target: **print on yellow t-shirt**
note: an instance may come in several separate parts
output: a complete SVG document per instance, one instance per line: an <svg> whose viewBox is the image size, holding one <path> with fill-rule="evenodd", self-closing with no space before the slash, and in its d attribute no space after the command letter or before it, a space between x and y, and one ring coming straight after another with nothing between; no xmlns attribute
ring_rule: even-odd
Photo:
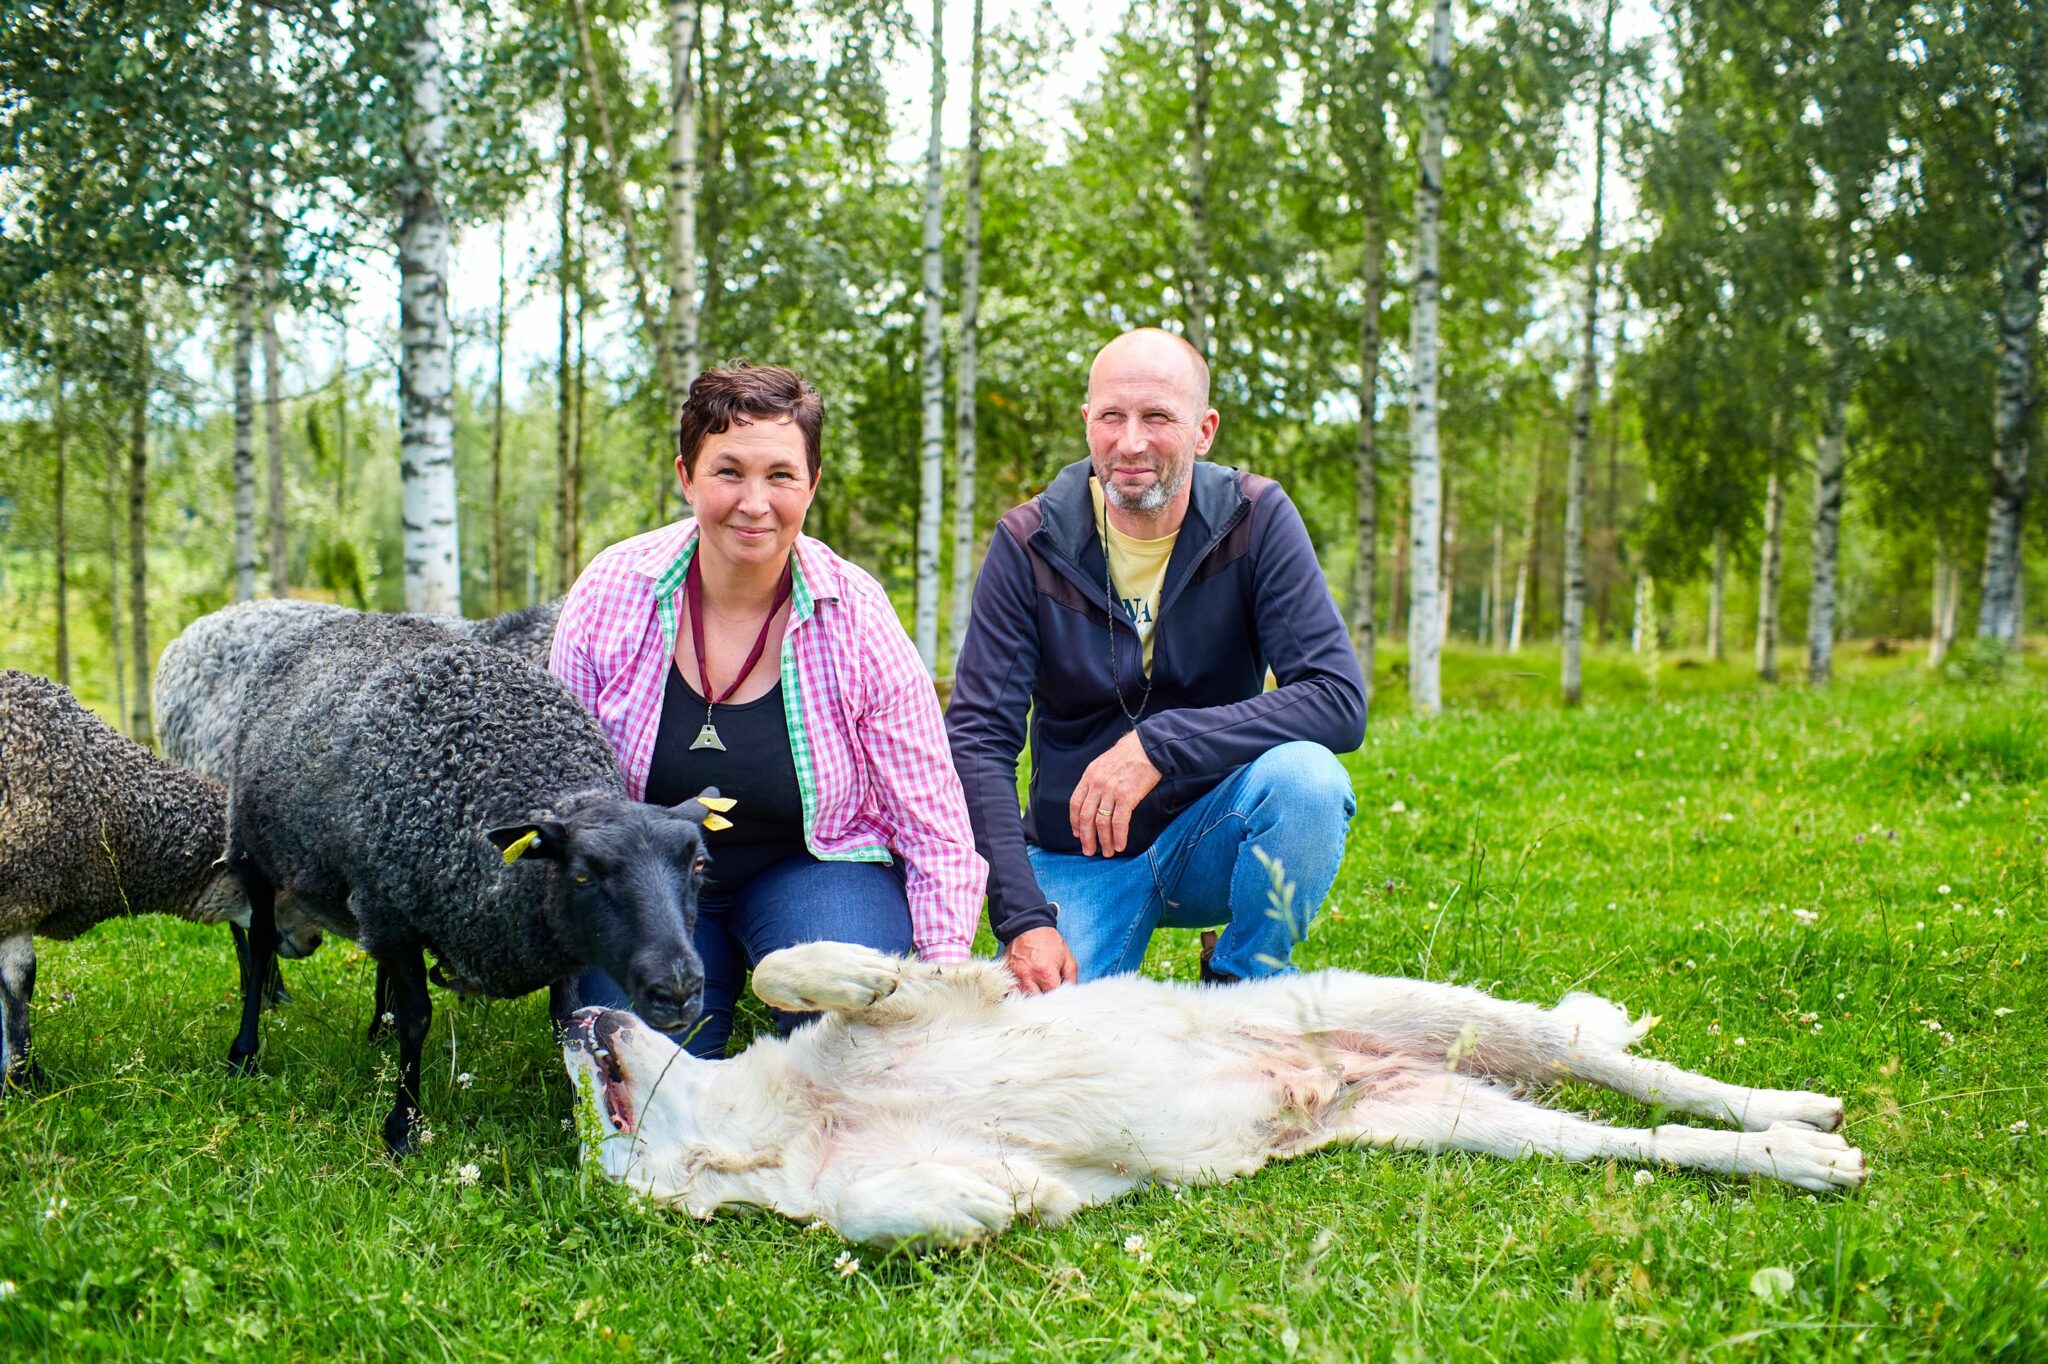
<svg viewBox="0 0 2048 1364"><path fill-rule="evenodd" d="M1108 524L1101 482L1090 478L1097 527L1107 529L1109 567L1116 594L1136 628L1143 646L1143 668L1150 675L1154 654L1154 628L1166 571L1179 531L1152 540L1129 536Z"/></svg>

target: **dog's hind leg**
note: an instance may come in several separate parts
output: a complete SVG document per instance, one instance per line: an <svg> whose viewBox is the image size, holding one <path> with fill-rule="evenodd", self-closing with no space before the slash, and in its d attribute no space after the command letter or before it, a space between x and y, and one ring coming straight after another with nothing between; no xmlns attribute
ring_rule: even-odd
<svg viewBox="0 0 2048 1364"><path fill-rule="evenodd" d="M876 1023L914 1017L944 1003L992 1006L1001 1002L1015 982L1005 967L985 960L940 965L898 957L859 945L837 942L815 942L782 949L764 956L753 970L753 992L768 1005L793 1013L824 1011L856 1016Z"/></svg>
<svg viewBox="0 0 2048 1364"><path fill-rule="evenodd" d="M1581 1163L1609 1159L1769 1177L1815 1191L1859 1186L1865 1177L1863 1157L1839 1136L1792 1124L1745 1134L1669 1124L1652 1129L1611 1127L1519 1099L1485 1081L1451 1072L1411 1072L1412 1085L1385 1086L1329 1119L1332 1138L1405 1150L1464 1150L1512 1158L1538 1154Z"/></svg>
<svg viewBox="0 0 2048 1364"><path fill-rule="evenodd" d="M1655 1020L1630 1025L1617 1005L1591 995L1573 993L1550 1012L1550 1018L1572 1024L1571 1043L1556 1056L1557 1075L1598 1084L1650 1104L1731 1123L1750 1131L1764 1131L1787 1123L1832 1132L1843 1124L1843 1107L1840 1099L1817 1093L1750 1088L1721 1082L1661 1061L1630 1055L1624 1048Z"/></svg>

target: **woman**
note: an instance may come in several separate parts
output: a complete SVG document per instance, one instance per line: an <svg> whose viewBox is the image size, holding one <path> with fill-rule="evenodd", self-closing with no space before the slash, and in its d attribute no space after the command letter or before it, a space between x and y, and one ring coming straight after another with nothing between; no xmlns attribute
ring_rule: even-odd
<svg viewBox="0 0 2048 1364"><path fill-rule="evenodd" d="M606 548L585 570L565 601L549 667L598 718L637 798L672 806L711 786L735 801L730 827L706 832L710 864L700 893L695 942L706 968L704 1018L686 1042L694 1056L722 1057L747 969L768 952L806 941L842 940L939 963L966 959L979 916L987 868L974 849L963 792L950 760L935 692L879 583L800 531L820 478L823 404L815 390L789 368L738 364L698 376L681 415L676 468L694 517ZM614 981L591 971L557 1005L558 1018L580 1005L631 1007Z"/></svg>

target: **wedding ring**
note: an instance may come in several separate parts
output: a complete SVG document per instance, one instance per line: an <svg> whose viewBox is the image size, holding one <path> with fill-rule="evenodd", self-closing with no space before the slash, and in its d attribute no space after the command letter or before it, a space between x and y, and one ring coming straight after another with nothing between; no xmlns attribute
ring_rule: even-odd
<svg viewBox="0 0 2048 1364"><path fill-rule="evenodd" d="M1098 817L1105 818L1109 817L1113 815L1113 807L1107 806L1099 806L1097 812Z"/></svg>

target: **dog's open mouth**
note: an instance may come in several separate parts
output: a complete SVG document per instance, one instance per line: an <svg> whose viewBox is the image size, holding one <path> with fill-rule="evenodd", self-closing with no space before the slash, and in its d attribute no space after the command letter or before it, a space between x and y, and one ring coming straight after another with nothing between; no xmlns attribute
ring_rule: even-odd
<svg viewBox="0 0 2048 1364"><path fill-rule="evenodd" d="M586 1009L578 1012L568 1030L567 1040L588 1058L599 1085L599 1098L603 1114L618 1133L631 1134L635 1129L635 1115L627 1077L617 1050L618 1035L632 1023L631 1015L620 1011Z"/></svg>

